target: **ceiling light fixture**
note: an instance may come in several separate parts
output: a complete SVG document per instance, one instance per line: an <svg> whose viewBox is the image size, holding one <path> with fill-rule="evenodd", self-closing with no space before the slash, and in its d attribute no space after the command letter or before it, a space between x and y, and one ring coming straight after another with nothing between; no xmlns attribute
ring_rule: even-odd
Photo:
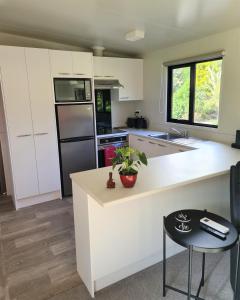
<svg viewBox="0 0 240 300"><path fill-rule="evenodd" d="M136 30L138 29L134 30L130 32L129 32L125 35L125 39L128 41L132 41L133 42L144 38L145 34L146 33L142 30Z"/></svg>

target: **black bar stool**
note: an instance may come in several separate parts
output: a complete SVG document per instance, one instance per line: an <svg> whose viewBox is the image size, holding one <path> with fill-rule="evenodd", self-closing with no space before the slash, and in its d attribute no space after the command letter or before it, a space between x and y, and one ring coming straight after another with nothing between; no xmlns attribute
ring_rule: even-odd
<svg viewBox="0 0 240 300"><path fill-rule="evenodd" d="M204 283L205 263L205 253L217 253L229 250L238 244L237 249L238 249L236 258L235 271L237 280L238 282L239 258L240 245L237 231L234 225L225 219L215 214L206 211L196 210L184 210L172 213L163 219L163 297L166 297L166 289L170 289L176 292L186 295L188 300L192 298L201 300L205 300L199 296ZM176 243L188 249L188 290L184 291L171 286L166 283L166 234ZM191 294L192 270L192 259L193 251L200 252L202 253L202 274L198 290L196 295ZM204 216L229 228L229 232L224 240L212 235L205 231L200 226L200 219L204 218ZM179 231L179 221L176 217L182 214L189 217L188 227L186 231L184 232ZM238 299L237 290L234 295L234 300Z"/></svg>

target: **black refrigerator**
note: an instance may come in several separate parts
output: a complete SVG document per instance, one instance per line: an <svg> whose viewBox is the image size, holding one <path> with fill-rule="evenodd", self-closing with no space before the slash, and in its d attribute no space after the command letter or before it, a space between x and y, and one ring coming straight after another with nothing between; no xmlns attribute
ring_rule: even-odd
<svg viewBox="0 0 240 300"><path fill-rule="evenodd" d="M88 170L96 168L96 149L95 140L94 117L93 104L60 104L56 106L56 115L58 134L59 155L61 172L61 176L62 192L63 196L68 196L72 195L72 187L70 175L72 173Z"/></svg>

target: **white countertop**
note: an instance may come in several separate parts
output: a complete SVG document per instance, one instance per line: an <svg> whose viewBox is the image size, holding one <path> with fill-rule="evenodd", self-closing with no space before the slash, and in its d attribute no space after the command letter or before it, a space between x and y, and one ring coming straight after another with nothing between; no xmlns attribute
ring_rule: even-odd
<svg viewBox="0 0 240 300"><path fill-rule="evenodd" d="M113 169L110 167L76 173L71 175L72 180L101 205L106 206L153 194L180 186L228 173L231 165L233 165L240 161L240 150L231 148L230 146L209 141L203 141L191 138L184 144L198 149L190 151L173 154L152 158L148 160L148 167L144 166L140 168L137 181L133 188L127 189L122 186L118 173L115 170L113 177L116 183L116 189L106 189L106 182L108 178L108 173ZM148 137L151 132L147 130L136 130L126 130L130 133ZM181 138L181 145L184 141Z"/></svg>

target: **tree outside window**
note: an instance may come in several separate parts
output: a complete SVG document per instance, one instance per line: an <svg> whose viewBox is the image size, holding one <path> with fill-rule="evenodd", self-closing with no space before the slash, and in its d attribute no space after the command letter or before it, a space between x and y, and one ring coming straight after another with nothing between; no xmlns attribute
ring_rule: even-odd
<svg viewBox="0 0 240 300"><path fill-rule="evenodd" d="M218 127L219 106L222 66L222 58L207 61L191 63L183 65L171 66L168 70L168 121L171 122L212 127Z"/></svg>

